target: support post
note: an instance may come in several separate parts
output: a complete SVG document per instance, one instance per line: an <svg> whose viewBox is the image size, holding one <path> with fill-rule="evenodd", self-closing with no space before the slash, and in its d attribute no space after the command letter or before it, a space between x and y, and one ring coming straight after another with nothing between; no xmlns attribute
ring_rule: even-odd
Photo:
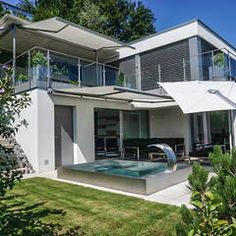
<svg viewBox="0 0 236 236"><path fill-rule="evenodd" d="M141 90L141 66L140 55L135 55L135 80L136 88L137 90Z"/></svg>
<svg viewBox="0 0 236 236"><path fill-rule="evenodd" d="M228 71L229 69L228 74L230 82L232 79L232 71L231 62L230 53L228 50Z"/></svg>
<svg viewBox="0 0 236 236"><path fill-rule="evenodd" d="M185 58L183 58L183 71L184 81L188 80L186 78L186 67Z"/></svg>
<svg viewBox="0 0 236 236"><path fill-rule="evenodd" d="M123 129L124 131L123 116L123 112L121 109L119 112L120 128L120 148L121 158L124 159L124 153L123 140L124 136Z"/></svg>
<svg viewBox="0 0 236 236"><path fill-rule="evenodd" d="M51 89L51 80L50 65L50 52L51 51L47 50L47 89Z"/></svg>
<svg viewBox="0 0 236 236"><path fill-rule="evenodd" d="M204 140L204 144L209 144L208 129L207 114L205 111L203 114L203 132Z"/></svg>
<svg viewBox="0 0 236 236"><path fill-rule="evenodd" d="M209 80L211 80L215 78L215 69L214 56L214 51L212 51L211 54L212 68L212 78L209 78Z"/></svg>
<svg viewBox="0 0 236 236"><path fill-rule="evenodd" d="M95 57L96 67L96 78L97 86L99 86L100 85L99 80L99 72L98 57L98 52L96 49L95 53Z"/></svg>
<svg viewBox="0 0 236 236"><path fill-rule="evenodd" d="M31 89L31 54L29 50L28 52L28 77L29 89Z"/></svg>
<svg viewBox="0 0 236 236"><path fill-rule="evenodd" d="M106 86L106 69L104 63L102 66L102 82L103 84L101 85Z"/></svg>
<svg viewBox="0 0 236 236"><path fill-rule="evenodd" d="M16 78L16 25L13 25L12 30L12 41L13 53L12 68L13 68L12 79L13 84L15 84L16 80L15 82Z"/></svg>
<svg viewBox="0 0 236 236"><path fill-rule="evenodd" d="M160 83L161 81L161 66L162 65L158 64L158 79Z"/></svg>
<svg viewBox="0 0 236 236"><path fill-rule="evenodd" d="M230 150L231 150L235 147L234 140L234 131L233 133L234 129L234 112L231 110L228 111L228 115L229 131L229 138Z"/></svg>
<svg viewBox="0 0 236 236"><path fill-rule="evenodd" d="M78 68L78 87L81 87L81 65L80 58L78 58L78 66L77 64Z"/></svg>

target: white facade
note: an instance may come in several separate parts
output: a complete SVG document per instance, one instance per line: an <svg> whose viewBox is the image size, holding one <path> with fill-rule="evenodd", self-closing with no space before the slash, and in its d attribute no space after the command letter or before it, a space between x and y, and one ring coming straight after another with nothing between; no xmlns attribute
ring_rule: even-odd
<svg viewBox="0 0 236 236"><path fill-rule="evenodd" d="M132 42L130 44L134 49L121 48L119 51L120 53L120 60L127 57L145 52L152 49L160 47L180 41L185 39L189 39L195 36L198 36L215 46L215 47L220 49L224 49L236 56L236 50L230 45L222 38L205 25L204 23L199 20L194 20L184 24L171 28L165 31L154 34L143 38L143 39Z"/></svg>
<svg viewBox="0 0 236 236"><path fill-rule="evenodd" d="M55 144L54 137L55 139L54 120L54 105L72 106L74 111L74 164L93 161L95 160L94 125L94 108L101 108L120 109L124 110L131 109L131 105L127 103L89 100L82 99L63 96L56 96L48 94L46 90L35 89L30 92L30 95L32 104L28 108L24 109L21 115L21 119L25 119L28 123L28 127L21 127L16 137L17 141L23 149L33 167L36 172L40 172L51 171L55 169Z"/></svg>
<svg viewBox="0 0 236 236"><path fill-rule="evenodd" d="M94 124L94 108L103 108L123 110L133 110L132 104L121 102L102 101L87 99L82 99L73 97L53 95L44 90L36 89L30 92L32 103L32 105L22 111L21 119L26 119L28 123L28 127L21 127L16 137L17 141L23 149L33 167L36 172L43 172L55 170L55 138L54 115L54 106L57 105L68 106L73 107L74 133L74 138L73 142L74 152L73 164L95 161L95 147ZM186 140L190 139L189 135L188 118L182 114L179 108L169 108L171 109L150 110L150 137L171 138L182 137Z"/></svg>
<svg viewBox="0 0 236 236"><path fill-rule="evenodd" d="M134 110L134 107L128 102L99 100L96 98L82 98L75 96L52 94L47 91L45 86L43 90L36 87L29 91L32 102L31 106L23 110L21 118L25 118L29 125L26 127L21 127L16 137L17 141L21 146L33 167L36 172L43 172L55 170L56 164L55 157L56 153L55 146L55 105L73 107L73 160L71 164L66 160L62 160L62 165L74 164L95 161L95 125L94 108L104 108L122 110ZM192 51L193 55L198 53L196 35L206 40L219 49L224 48L236 56L236 50L227 43L198 20L190 22L163 32L152 35L140 40L133 42L127 48L127 45L105 38L90 31L86 31L83 43L88 43L84 46L90 47L90 57L95 56L93 52L100 50L100 46L109 45L111 48L115 46L123 48L109 52L114 56L100 52L100 58L104 56L103 60L106 61L117 57L119 50L119 59L123 59L135 55L135 79L138 90L141 90L141 69L140 54L147 51L186 39L191 39L190 48L193 43L196 47ZM191 127L190 115L184 115L179 107L174 106L167 108L163 108L149 109L149 132L151 138L184 138L185 142L185 151L187 155L191 150L192 143L191 136ZM59 40L71 39L66 45L74 52L76 59L83 47L78 49L82 44L80 40L76 35L85 30L80 28L73 24L68 24L62 31L54 35ZM48 46L52 51L55 44L49 34L44 32L38 39L37 43L41 42L40 38L41 36L51 40ZM60 27L68 23L60 19L54 18L48 21L52 28L52 23L57 24L59 20ZM191 69L191 74L192 78L199 78L199 71ZM236 121L235 114L232 118L233 128L236 132ZM80 77L80 60L78 60L78 71L74 72ZM48 62L48 74L50 74L50 56L47 56ZM20 43L23 52L28 45ZM23 25L30 24L19 20ZM5 25L9 26L13 23L10 21ZM38 22L45 27L45 22ZM9 44L8 37L4 42ZM33 43L29 38L29 45ZM1 23L4 27L5 22ZM72 34L73 38L69 38ZM78 77L79 84L81 82ZM85 57L87 53L84 52Z"/></svg>

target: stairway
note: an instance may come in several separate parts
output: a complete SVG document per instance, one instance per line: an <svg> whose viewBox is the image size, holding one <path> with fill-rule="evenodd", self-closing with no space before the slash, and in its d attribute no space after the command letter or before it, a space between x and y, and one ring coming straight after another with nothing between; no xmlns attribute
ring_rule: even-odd
<svg viewBox="0 0 236 236"><path fill-rule="evenodd" d="M0 138L0 145L8 149L12 149L13 153L11 154L11 158L15 159L17 162L20 170L22 170L24 174L33 173L35 173L34 172L33 168L28 159L22 148L17 142L15 139L3 139L1 136Z"/></svg>

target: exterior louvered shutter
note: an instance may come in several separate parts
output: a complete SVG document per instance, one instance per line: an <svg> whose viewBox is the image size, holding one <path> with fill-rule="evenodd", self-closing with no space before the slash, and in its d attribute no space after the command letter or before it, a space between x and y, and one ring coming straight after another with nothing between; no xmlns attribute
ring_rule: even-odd
<svg viewBox="0 0 236 236"><path fill-rule="evenodd" d="M179 42L163 47L150 51L141 54L141 68L142 82L141 80L142 90L153 89L157 87L157 82L161 81L162 82L173 82L187 80L191 80L190 64L189 55L189 43L188 39L183 41ZM185 62L185 68L183 67ZM159 72L159 68L161 69Z"/></svg>

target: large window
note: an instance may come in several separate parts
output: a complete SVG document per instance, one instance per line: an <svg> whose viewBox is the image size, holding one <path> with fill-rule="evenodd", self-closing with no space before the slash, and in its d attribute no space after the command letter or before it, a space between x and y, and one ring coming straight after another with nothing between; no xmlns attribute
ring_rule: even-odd
<svg viewBox="0 0 236 236"><path fill-rule="evenodd" d="M192 115L192 130L193 142L193 146L196 146L196 144L205 144L220 145L224 145L227 149L229 145L229 131L228 112L226 111L217 111L215 112L210 112L206 113L206 119L204 119L204 115L203 113L195 114Z"/></svg>
<svg viewBox="0 0 236 236"><path fill-rule="evenodd" d="M120 156L122 147L121 143L123 139L132 138L149 138L149 118L148 111L123 111L112 109L104 109L96 108L95 111L95 147L96 159L100 159Z"/></svg>
<svg viewBox="0 0 236 236"><path fill-rule="evenodd" d="M193 146L195 146L197 144L204 144L204 139L203 122L203 115L201 114L193 114L192 117L192 133L193 139L192 137L193 142Z"/></svg>
<svg viewBox="0 0 236 236"><path fill-rule="evenodd" d="M221 111L219 112L211 112L209 113L210 127L210 137L212 144L223 144L228 145L229 143L229 129L228 116L228 112L226 111Z"/></svg>
<svg viewBox="0 0 236 236"><path fill-rule="evenodd" d="M148 111L124 111L123 116L123 123L124 129L123 134L124 132L124 138L148 138L149 136L149 126L148 115Z"/></svg>

